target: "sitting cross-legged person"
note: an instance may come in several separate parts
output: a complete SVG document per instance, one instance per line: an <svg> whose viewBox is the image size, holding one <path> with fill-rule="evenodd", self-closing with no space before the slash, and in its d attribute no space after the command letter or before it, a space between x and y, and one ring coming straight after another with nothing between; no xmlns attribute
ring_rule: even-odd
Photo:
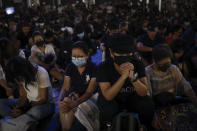
<svg viewBox="0 0 197 131"><path fill-rule="evenodd" d="M29 61L30 59L31 63L36 64L45 68L49 73L52 77L58 80L63 80L63 76L60 71L58 67L57 68L56 59L56 54L54 49L52 45L50 44L46 44L42 35L40 32L34 32L32 36L33 41L35 45L31 47L31 54L29 58Z"/></svg>
<svg viewBox="0 0 197 131"><path fill-rule="evenodd" d="M158 45L154 47L153 52L153 64L146 67L146 73L148 80L148 86L150 91L150 95L153 97L155 105L157 106L156 111L153 122L153 126L158 130L196 130L197 114L196 108L197 110L196 102L197 104L197 98L189 82L187 82L177 66L171 64L172 53L170 49L167 45ZM189 97L185 97L185 96L185 95Z"/></svg>
<svg viewBox="0 0 197 131"><path fill-rule="evenodd" d="M19 91L19 97L20 98L11 100L9 99L0 99L0 116L3 117L0 122L0 130L3 131L12 131L10 130L19 131L26 131L30 129L30 128L34 128L35 129L39 121L40 120L49 116L53 114L54 110L54 103L52 95L52 89L48 73L45 69L39 66L34 66L28 61L23 58L17 56L10 59L7 64L5 69L7 82L11 82L16 84Z"/></svg>
<svg viewBox="0 0 197 131"><path fill-rule="evenodd" d="M88 100L92 95L95 90L96 84L96 66L92 63L89 60L89 51L87 46L85 42L79 41L75 43L74 44L72 48L72 64L70 64L67 68L62 89L60 93L59 100L58 104L60 112L60 119L63 131L72 130L73 130L79 127L73 127L74 117L75 119L74 113L76 112L76 108L82 103ZM83 128L79 129L82 131L85 127L79 124L77 124Z"/></svg>
<svg viewBox="0 0 197 131"><path fill-rule="evenodd" d="M125 110L129 112L134 112L139 114L139 118L141 123L151 128L150 124L152 120L154 112L154 106L151 97L147 96L148 92L147 79L145 75L145 69L143 63L134 56L134 50L133 46L134 42L130 36L122 34L115 34L109 39L110 47L110 52L112 59L110 59L101 64L98 69L97 80L99 84L100 88L99 96L97 101L100 111L100 119L102 128L106 128L105 124L109 122L111 123L117 115Z"/></svg>
<svg viewBox="0 0 197 131"><path fill-rule="evenodd" d="M150 91L151 96L153 96L153 97L161 93L166 92L173 93L171 94L177 95L181 94L182 88L183 90L183 92L189 97L191 101L197 103L197 98L189 82L187 82L177 66L172 64L171 65L172 53L170 49L167 45L158 45L154 47L153 52L153 64L146 67L146 75L148 79L148 84ZM177 94L175 94L179 92L181 93Z"/></svg>

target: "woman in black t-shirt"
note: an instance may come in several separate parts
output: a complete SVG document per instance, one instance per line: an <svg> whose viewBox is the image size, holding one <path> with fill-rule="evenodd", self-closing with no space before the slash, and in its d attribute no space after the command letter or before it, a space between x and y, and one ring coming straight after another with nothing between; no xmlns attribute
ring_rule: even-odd
<svg viewBox="0 0 197 131"><path fill-rule="evenodd" d="M95 89L96 85L96 66L88 61L89 57L89 53L88 48L84 42L78 41L73 45L72 50L72 62L73 63L68 66L64 80L64 84L61 91L58 104L60 111L60 118L63 130L68 130L71 128L74 118L75 107L87 100L93 93Z"/></svg>

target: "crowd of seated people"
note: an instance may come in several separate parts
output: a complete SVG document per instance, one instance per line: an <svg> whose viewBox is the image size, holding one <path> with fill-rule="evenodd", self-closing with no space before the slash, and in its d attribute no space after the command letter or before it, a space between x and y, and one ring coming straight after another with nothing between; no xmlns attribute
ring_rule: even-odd
<svg viewBox="0 0 197 131"><path fill-rule="evenodd" d="M40 128L38 123L49 117L53 118L54 114L58 115L57 128L53 130L74 131L89 130L88 126L80 121L76 116L79 111L84 112L80 108L81 104L86 103L88 108L96 106L99 111L99 116L94 120L99 120L99 129L94 130L105 130L110 128L114 128L113 121L120 112L132 112L137 114L141 125L144 125L148 131L155 131L153 121L155 112L160 104L157 100L164 94L166 97L177 96L187 97L189 103L197 103L197 18L195 13L195 9L186 7L185 5L179 5L180 7L173 10L166 11L159 11L153 6L144 7L141 2L132 4L128 1L120 2L109 2L99 3L91 8L88 8L81 2L73 4L69 3L63 6L51 9L49 5L43 4L37 8L16 7L15 14L7 15L4 10L0 10L0 131L7 131L11 130L16 131L33 131ZM43 130L52 130L51 124L54 121L50 122ZM97 93L96 102L91 99ZM58 91L58 97L55 97L54 90ZM93 57L98 60L92 60ZM92 114L85 117L91 117Z"/></svg>

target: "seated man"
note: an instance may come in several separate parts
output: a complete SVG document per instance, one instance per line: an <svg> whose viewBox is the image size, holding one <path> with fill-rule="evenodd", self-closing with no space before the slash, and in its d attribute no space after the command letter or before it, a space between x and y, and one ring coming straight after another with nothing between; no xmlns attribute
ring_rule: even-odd
<svg viewBox="0 0 197 131"><path fill-rule="evenodd" d="M154 106L152 100L146 95L148 94L147 79L145 75L145 71L143 63L134 57L133 52L134 52L133 47L133 39L127 35L121 34L118 34L111 36L110 41L111 44L110 49L110 53L113 60L108 60L101 64L98 69L97 80L99 84L100 88L100 93L98 99L98 105L100 109L101 124L112 121L116 115L125 110L131 112L135 112L139 114L139 118L142 124L149 125L152 119L154 112Z"/></svg>
<svg viewBox="0 0 197 131"><path fill-rule="evenodd" d="M154 46L158 44L162 44L165 43L164 37L163 39L160 35L159 33L158 35L158 28L156 23L152 22L150 23L149 24L147 28L147 33L146 33L143 35L139 37L137 45L137 50L138 50L141 57L142 61L144 64L146 66L150 64L152 64L152 50Z"/></svg>
<svg viewBox="0 0 197 131"><path fill-rule="evenodd" d="M170 49L167 45L157 45L153 50L153 64L147 67L146 68L146 73L148 80L148 84L150 92L153 97L163 92L167 92L177 95L177 92L181 90L182 86L185 94L189 97L191 101L196 103L197 102L197 98L189 82L187 82L178 68L178 67L172 64L171 63L172 53Z"/></svg>

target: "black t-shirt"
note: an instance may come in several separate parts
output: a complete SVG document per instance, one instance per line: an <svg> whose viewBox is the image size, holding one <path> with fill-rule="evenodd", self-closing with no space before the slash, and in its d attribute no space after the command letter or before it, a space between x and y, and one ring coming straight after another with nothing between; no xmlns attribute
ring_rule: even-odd
<svg viewBox="0 0 197 131"><path fill-rule="evenodd" d="M152 48L156 45L158 44L162 44L165 43L165 39L163 38L159 35L158 34L156 35L154 40L151 40L148 35L148 33L147 33L143 35L138 39L138 42L140 42L144 44L142 45ZM145 60L147 60L148 63L152 63L152 52L140 52L140 53Z"/></svg>
<svg viewBox="0 0 197 131"><path fill-rule="evenodd" d="M114 66L113 60L108 60L100 65L98 69L97 78L97 82L108 82L113 86L121 76L116 70ZM122 105L123 103L127 104L127 100L130 95L133 95L134 91L133 89L134 89L132 84L129 78L125 81L125 83L118 94L115 98L114 100L118 103ZM137 74L139 79L140 78L145 77L145 70L144 66L142 62L136 59L131 63L133 64L135 68L134 69L135 74ZM99 93L98 104L104 105L108 103L109 101L106 100L103 95L100 89Z"/></svg>
<svg viewBox="0 0 197 131"><path fill-rule="evenodd" d="M65 75L70 77L71 79L70 93L73 92L75 92L79 94L79 96L83 95L88 87L91 79L94 78L96 78L96 66L92 63L88 62L86 66L86 68L82 74L79 73L76 66L74 64L70 64L68 67Z"/></svg>
<svg viewBox="0 0 197 131"><path fill-rule="evenodd" d="M28 41L31 36L32 33L30 32L26 35L22 32L20 32L17 37L17 38L21 43L20 48L22 49L26 49L28 45L29 42Z"/></svg>

